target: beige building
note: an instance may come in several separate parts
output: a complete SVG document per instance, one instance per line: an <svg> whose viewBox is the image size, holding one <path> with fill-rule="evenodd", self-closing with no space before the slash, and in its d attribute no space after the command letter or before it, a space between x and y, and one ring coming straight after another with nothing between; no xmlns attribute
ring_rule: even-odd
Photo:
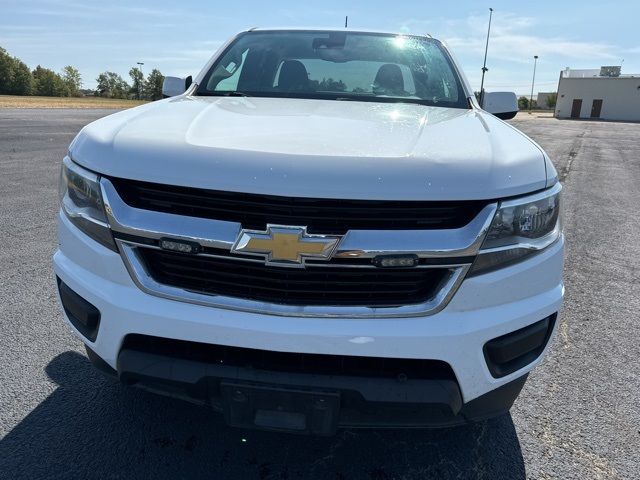
<svg viewBox="0 0 640 480"><path fill-rule="evenodd" d="M561 72L559 81L557 102L555 112L556 118L597 118L610 120L633 121L640 121L640 75L621 75L621 67L602 67L598 69L578 70L567 69Z"/></svg>

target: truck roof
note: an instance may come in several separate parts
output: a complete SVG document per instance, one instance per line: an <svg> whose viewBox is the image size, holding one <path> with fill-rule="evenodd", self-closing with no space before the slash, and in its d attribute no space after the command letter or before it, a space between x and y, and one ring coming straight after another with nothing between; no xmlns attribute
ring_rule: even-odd
<svg viewBox="0 0 640 480"><path fill-rule="evenodd" d="M397 35L434 38L429 34L421 34L387 31L383 30L367 29L344 28L326 27L328 28L314 27L253 27L244 31L260 31L264 32L273 31L302 31L311 32L315 31L324 32L336 32L359 33L367 33L391 35Z"/></svg>

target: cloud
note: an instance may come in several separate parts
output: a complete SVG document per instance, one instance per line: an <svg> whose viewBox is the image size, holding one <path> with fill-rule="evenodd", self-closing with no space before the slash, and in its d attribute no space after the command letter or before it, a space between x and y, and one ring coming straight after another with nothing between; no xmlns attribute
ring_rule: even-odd
<svg viewBox="0 0 640 480"><path fill-rule="evenodd" d="M210 19L221 20L227 18L220 15L211 16L191 9L168 8L160 6L148 7L133 5L125 5L108 2L102 4L78 2L74 0L43 0L36 4L14 5L10 11L31 15L69 18L94 19L109 17L120 19L142 19L146 21L150 19L171 20L179 17L181 21L192 21Z"/></svg>
<svg viewBox="0 0 640 480"><path fill-rule="evenodd" d="M205 46L209 45L209 48L202 48L181 50L173 49L165 51L160 55L152 56L146 56L145 61L160 64L174 63L179 62L180 64L197 65L199 70L211 57L223 43L222 41L215 42L211 41L207 42L202 42L204 47Z"/></svg>
<svg viewBox="0 0 640 480"><path fill-rule="evenodd" d="M375 9L363 11L331 10L331 2L326 6L257 6L248 12L239 4L230 4L223 9L215 8L214 4L192 8L188 2L168 3L151 0L135 2L85 2L81 0L30 0L26 2L9 2L0 9L5 15L0 21L0 44L32 66L41 63L56 69L68 63L79 66L90 86L95 73L105 69L115 70L126 76L130 66L139 60L145 62L145 68L160 68L163 73L180 75L197 72L223 42L217 39L254 24L251 18L260 19L255 25L277 23L298 25L343 24L345 14L350 13L350 25L425 35L429 33L448 42L475 88L479 87L488 15L467 15L461 6L457 19L431 16L407 18L397 10L382 17ZM640 45L621 48L592 36L582 38L574 36L571 29L541 13L539 18L498 11L493 14L488 66L491 70L484 84L498 88L525 89L531 80L534 54L539 56L536 84L547 84L546 89L557 83L558 72L566 66L593 66L618 63L624 57L630 62L640 54Z"/></svg>
<svg viewBox="0 0 640 480"><path fill-rule="evenodd" d="M493 19L489 46L492 58L519 63L530 63L533 56L538 54L541 58L548 57L561 57L567 59L590 59L611 60L620 58L615 53L616 47L607 43L588 41L579 41L557 36L544 36L536 35L530 31L539 27L538 20L532 17L524 17L509 13L495 13ZM446 27L441 37L454 49L470 53L483 54L485 45L487 17L470 16L460 20L450 20L445 22ZM465 36L459 33L466 32Z"/></svg>
<svg viewBox="0 0 640 480"><path fill-rule="evenodd" d="M530 86L534 54L539 56L536 80L536 87L545 90L553 90L557 84L558 72L567 65L592 65L602 63L616 63L620 61L622 50L618 47L609 43L592 39L584 40L569 37L562 33L547 34L559 26L555 24L551 26L546 18L539 18L498 11L493 13L490 38L488 66L491 72L485 79L485 87L489 89L504 89L522 92ZM458 18L433 18L424 21L413 19L406 20L400 24L400 30L409 33L423 34L429 33L445 42L457 56L474 88L479 88L487 31L488 13L481 15L469 15Z"/></svg>

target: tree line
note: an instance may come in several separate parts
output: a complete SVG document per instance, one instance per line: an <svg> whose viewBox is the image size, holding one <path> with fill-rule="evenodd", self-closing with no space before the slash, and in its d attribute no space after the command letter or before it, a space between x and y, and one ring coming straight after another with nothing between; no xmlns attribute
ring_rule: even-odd
<svg viewBox="0 0 640 480"><path fill-rule="evenodd" d="M88 95L93 95L106 98L127 99L157 100L162 98L162 86L164 77L158 69L153 69L146 78L140 68L134 66L129 72L131 83L126 82L119 74L109 71L102 72L96 79L97 85L95 91L82 89L82 77L78 70L70 65L64 67L60 74L39 65L32 70L18 58L9 54L4 48L0 47L0 94L17 95L30 95L60 97L76 97Z"/></svg>

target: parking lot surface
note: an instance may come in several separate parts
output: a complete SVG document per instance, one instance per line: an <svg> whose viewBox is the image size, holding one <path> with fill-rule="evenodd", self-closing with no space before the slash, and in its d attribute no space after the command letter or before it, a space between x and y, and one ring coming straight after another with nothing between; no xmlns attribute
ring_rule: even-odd
<svg viewBox="0 0 640 480"><path fill-rule="evenodd" d="M0 478L57 478L372 479L479 478L640 479L640 221L640 124L570 121L522 116L511 122L538 142L554 160L564 184L565 233L567 238L566 301L556 341L549 357L533 373L510 415L487 422L448 430L372 431L342 431L334 438L304 437L231 429L208 409L122 387L92 370L80 343L63 323L57 304L50 258L56 245L57 185L60 162L71 139L84 124L112 112L105 110L0 110L0 326Z"/></svg>

